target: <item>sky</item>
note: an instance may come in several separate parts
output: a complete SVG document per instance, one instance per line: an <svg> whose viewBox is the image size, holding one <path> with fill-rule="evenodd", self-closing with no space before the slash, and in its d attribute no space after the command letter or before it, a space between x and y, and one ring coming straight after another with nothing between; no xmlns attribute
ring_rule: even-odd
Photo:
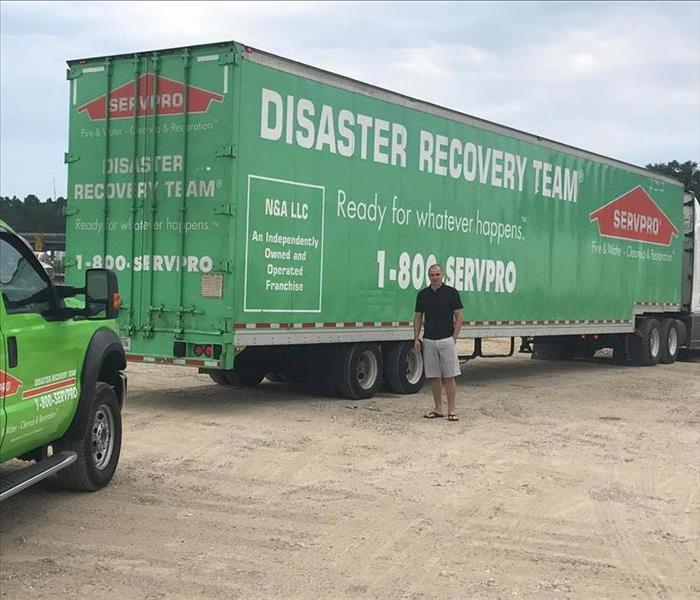
<svg viewBox="0 0 700 600"><path fill-rule="evenodd" d="M309 2L4 2L0 2L0 195L24 197L32 193L43 199L66 194L66 164L69 89L66 74L66 60L231 40L495 122L638 165L675 160L700 160L700 2L521 2L429 2Z"/></svg>

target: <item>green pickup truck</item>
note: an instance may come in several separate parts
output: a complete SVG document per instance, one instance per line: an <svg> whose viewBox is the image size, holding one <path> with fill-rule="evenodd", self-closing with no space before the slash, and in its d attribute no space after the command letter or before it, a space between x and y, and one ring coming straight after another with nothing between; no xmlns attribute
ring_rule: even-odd
<svg viewBox="0 0 700 600"><path fill-rule="evenodd" d="M121 449L121 412L127 389L125 353L115 331L119 305L116 275L107 269L86 270L85 288L55 285L44 270L26 241L14 233L8 225L0 220L0 464L15 458L33 462L21 469L4 468L0 476L0 501L51 475L65 488L94 491L108 484L116 469Z"/></svg>

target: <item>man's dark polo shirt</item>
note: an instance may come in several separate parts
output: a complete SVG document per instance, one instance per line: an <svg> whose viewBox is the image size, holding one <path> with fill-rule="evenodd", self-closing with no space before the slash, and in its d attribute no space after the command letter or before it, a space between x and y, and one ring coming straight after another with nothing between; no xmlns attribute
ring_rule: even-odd
<svg viewBox="0 0 700 600"><path fill-rule="evenodd" d="M454 311L463 308L458 291L454 288L443 283L435 292L430 286L422 290L417 294L415 312L424 314L424 338L431 339L444 339L452 336L454 332Z"/></svg>

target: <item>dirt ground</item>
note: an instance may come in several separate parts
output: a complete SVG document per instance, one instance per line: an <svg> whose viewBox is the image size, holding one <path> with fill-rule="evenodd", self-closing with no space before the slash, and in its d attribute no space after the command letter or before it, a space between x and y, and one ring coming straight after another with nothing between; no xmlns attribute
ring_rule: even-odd
<svg viewBox="0 0 700 600"><path fill-rule="evenodd" d="M219 387L189 368L129 366L129 399L123 414L124 442L120 465L111 486L95 494L68 493L43 483L2 503L0 530L0 597L5 598L388 598L688 598L700 596L700 370L698 360L650 368L619 367L605 357L559 364L518 357L468 362L458 382L459 423L421 418L433 405L428 387L413 397L381 393L371 400L357 402L311 395L292 385L266 382L253 389Z"/></svg>

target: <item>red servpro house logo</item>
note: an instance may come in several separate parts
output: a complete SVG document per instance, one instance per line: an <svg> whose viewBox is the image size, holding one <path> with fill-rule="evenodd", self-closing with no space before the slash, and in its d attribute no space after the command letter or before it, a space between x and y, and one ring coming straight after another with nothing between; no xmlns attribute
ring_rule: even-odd
<svg viewBox="0 0 700 600"><path fill-rule="evenodd" d="M196 87L188 85L186 95L184 84L168 78L151 74L144 74L137 79L130 81L111 91L107 100L107 93L77 108L79 112L85 112L92 121L105 119L107 105L109 106L109 119L133 118L135 114L139 116L152 115L155 111L157 115L170 115L185 113L185 101L187 105L187 113L206 113L212 102L222 102L225 96Z"/></svg>
<svg viewBox="0 0 700 600"><path fill-rule="evenodd" d="M590 214L590 221L597 220L600 236L640 241L658 245L670 246L673 235L678 237L678 230L643 188L638 186Z"/></svg>
<svg viewBox="0 0 700 600"><path fill-rule="evenodd" d="M0 369L0 397L8 397L17 393L22 386L22 381Z"/></svg>

